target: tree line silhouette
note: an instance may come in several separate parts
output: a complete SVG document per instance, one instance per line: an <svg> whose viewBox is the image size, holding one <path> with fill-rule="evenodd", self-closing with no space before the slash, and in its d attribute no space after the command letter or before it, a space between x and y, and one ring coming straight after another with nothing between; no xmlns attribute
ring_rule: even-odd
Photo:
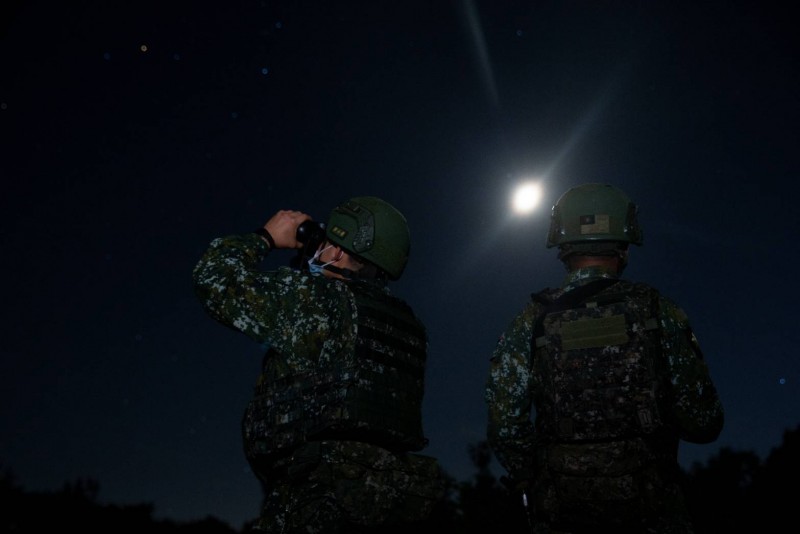
<svg viewBox="0 0 800 534"><path fill-rule="evenodd" d="M797 506L796 492L792 489L800 477L800 424L796 429L784 431L782 443L763 461L753 452L721 448L706 464L696 463L682 473L687 498L697 534L709 533L784 530L792 521L790 506ZM82 533L112 532L120 528L157 534L236 534L244 531L247 525L234 527L210 515L200 521L182 522L153 519L154 505L149 503L126 506L98 503L99 484L91 479L79 479L54 492L28 492L18 485L10 469L4 469L0 475L0 499L3 509L0 532L24 534L63 530ZM528 518L520 495L511 494L490 469L493 454L485 441L468 447L468 454L477 471L471 479L462 482L446 475L446 495L424 526L450 533L529 532Z"/></svg>

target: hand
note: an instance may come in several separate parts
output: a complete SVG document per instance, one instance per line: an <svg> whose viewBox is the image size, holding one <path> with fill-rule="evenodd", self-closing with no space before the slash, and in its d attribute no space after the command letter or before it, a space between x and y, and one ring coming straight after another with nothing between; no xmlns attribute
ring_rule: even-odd
<svg viewBox="0 0 800 534"><path fill-rule="evenodd" d="M264 225L264 227L274 240L276 248L292 248L297 249L302 248L303 244L296 239L296 232L299 225L307 220L312 219L309 215L299 211L289 210L281 210L272 216Z"/></svg>

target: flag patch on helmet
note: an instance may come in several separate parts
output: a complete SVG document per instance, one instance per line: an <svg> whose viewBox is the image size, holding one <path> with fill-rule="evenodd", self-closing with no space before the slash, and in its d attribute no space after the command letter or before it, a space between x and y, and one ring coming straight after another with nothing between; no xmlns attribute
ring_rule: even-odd
<svg viewBox="0 0 800 534"><path fill-rule="evenodd" d="M580 230L581 234L605 234L610 233L610 216L607 214L592 214L590 215L584 215L580 216Z"/></svg>

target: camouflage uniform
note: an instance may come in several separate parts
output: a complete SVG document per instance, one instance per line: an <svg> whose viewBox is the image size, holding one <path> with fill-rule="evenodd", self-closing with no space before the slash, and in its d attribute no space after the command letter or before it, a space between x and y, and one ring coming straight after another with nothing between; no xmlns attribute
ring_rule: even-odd
<svg viewBox="0 0 800 534"><path fill-rule="evenodd" d="M269 249L258 235L251 234L215 239L193 272L197 295L211 317L265 345L267 351L255 395L242 420L246 455L264 488L265 498L260 518L252 525L255 530L270 532L360 532L363 528L422 520L443 493L438 463L431 457L409 452L425 447L421 427L422 371L427 345L424 329L403 302L389 295L388 289L361 282L332 279L285 267L267 273L257 269ZM351 428L338 432L323 428L327 417L345 425L350 417L343 395L355 389L372 400L387 397L374 387L393 387L388 381L384 384L373 383L386 368L375 362L368 375L356 360L368 348L360 347L367 319L358 315L365 294L383 306L404 310L408 328L417 328L422 337L409 351L419 353L418 368L391 395L401 397L409 423L396 435L410 436L407 442L397 441L391 425L384 428L383 439L371 439L367 414L356 419L364 428ZM295 393L281 391L278 384L297 385L297 377L311 377L324 385ZM391 337L394 326L379 323L373 337ZM392 424L398 423L393 412L384 417ZM383 354L390 359L399 355Z"/></svg>
<svg viewBox="0 0 800 534"><path fill-rule="evenodd" d="M677 452L679 440L697 443L714 441L723 427L723 410L698 345L683 310L650 288L657 300L661 350L654 367L656 424L651 432L606 439L560 439L554 429L554 406L545 402L548 391L564 377L553 375L554 364L545 360L545 351L537 349L533 358L531 349L535 325L544 305L534 300L525 307L502 335L492 356L485 397L489 409L487 436L497 458L520 490L525 490L534 513L535 531L540 532L596 532L604 527L619 532L692 532L678 478ZM609 272L597 267L587 267L569 272L560 290L551 291L558 296L601 278L612 278ZM571 485L558 485L555 477L568 473ZM591 421L593 412L588 412L588 426L602 423L601 418ZM584 367L581 371L596 378L597 370ZM559 398L556 403L570 404L571 399ZM590 385L576 396L589 395ZM535 424L531 420L532 413L536 413ZM613 400L625 401L624 395Z"/></svg>

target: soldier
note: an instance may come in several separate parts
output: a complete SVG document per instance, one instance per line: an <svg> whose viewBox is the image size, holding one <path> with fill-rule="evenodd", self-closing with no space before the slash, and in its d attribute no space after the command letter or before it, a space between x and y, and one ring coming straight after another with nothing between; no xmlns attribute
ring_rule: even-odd
<svg viewBox="0 0 800 534"><path fill-rule="evenodd" d="M638 208L622 191L610 185L589 183L568 190L553 206L547 248L556 247L568 273L560 288L538 291L501 336L492 355L485 396L488 407L487 438L498 460L508 473L508 485L523 493L536 533L623 532L693 532L679 482L680 469L677 460L679 441L707 444L716 440L723 426L723 410L696 338L682 309L649 285L620 279L627 262L629 244L642 245L642 232L637 221Z"/></svg>
<svg viewBox="0 0 800 534"><path fill-rule="evenodd" d="M390 528L422 522L443 494L442 472L435 458L414 453L427 445L422 426L421 410L428 333L409 306L389 292L388 282L399 279L407 263L411 240L405 217L390 204L376 197L355 197L334 208L324 225L299 211L279 211L255 232L215 239L192 273L198 297L211 317L266 346L263 368L242 421L245 455L263 487L265 496L260 517L251 524L252 530L273 533L315 532L324 533L387 532ZM307 261L269 271L258 270L259 263L274 249L309 250Z"/></svg>

